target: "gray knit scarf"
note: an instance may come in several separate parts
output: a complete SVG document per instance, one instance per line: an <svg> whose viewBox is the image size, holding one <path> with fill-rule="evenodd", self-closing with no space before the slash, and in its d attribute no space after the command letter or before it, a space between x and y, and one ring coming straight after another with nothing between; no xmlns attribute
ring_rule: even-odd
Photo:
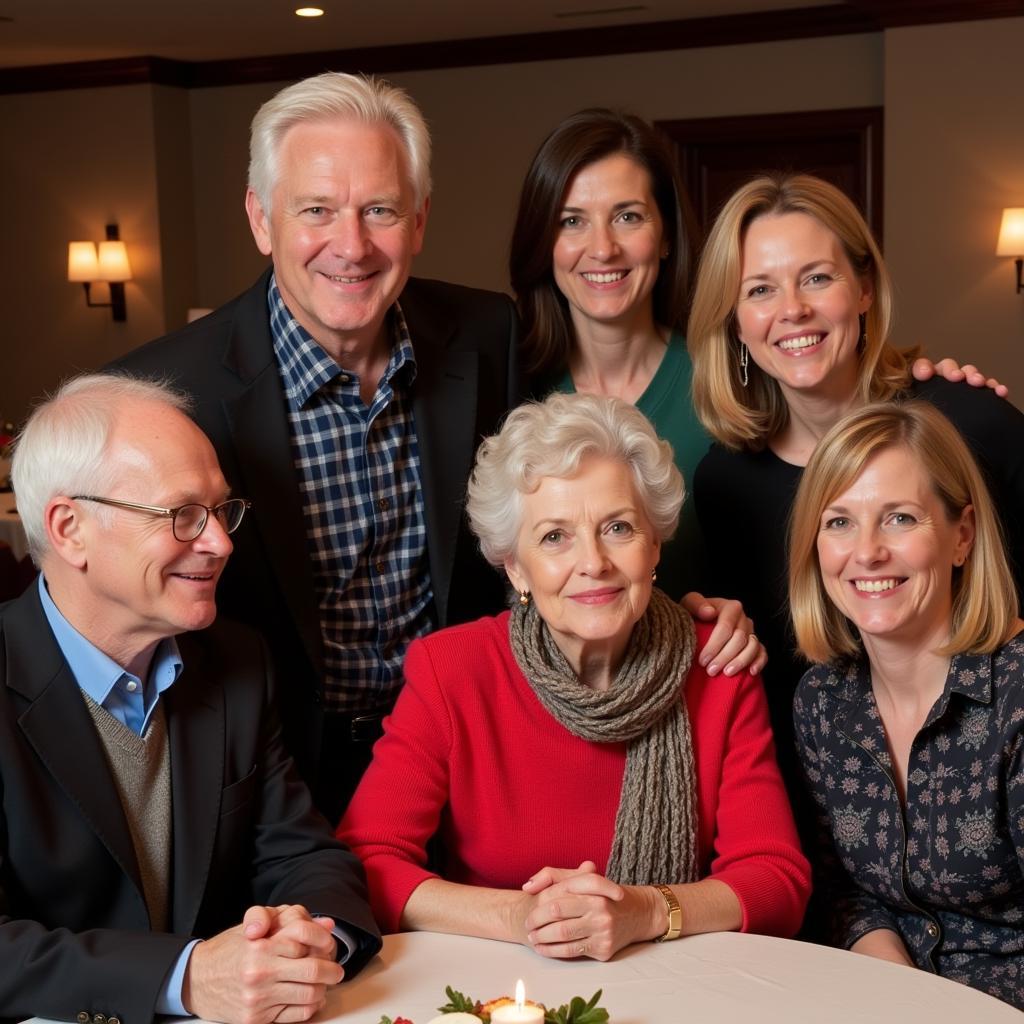
<svg viewBox="0 0 1024 1024"><path fill-rule="evenodd" d="M690 724L682 698L682 688L693 657L695 642L694 622L682 608L655 587L647 610L634 627L624 660L610 689L601 693L581 683L563 655L533 604L514 604L508 629L514 658L542 704L555 719L575 736L594 742L628 742L626 764L606 876L622 884L688 883L697 880L695 775Z"/></svg>

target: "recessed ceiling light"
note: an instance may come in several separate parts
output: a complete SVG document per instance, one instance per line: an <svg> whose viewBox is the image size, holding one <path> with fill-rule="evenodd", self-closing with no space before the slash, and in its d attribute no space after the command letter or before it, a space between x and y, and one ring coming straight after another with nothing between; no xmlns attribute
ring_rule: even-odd
<svg viewBox="0 0 1024 1024"><path fill-rule="evenodd" d="M300 17L312 18L322 16L324 13L324 9L317 7L300 7L295 10L295 14Z"/></svg>

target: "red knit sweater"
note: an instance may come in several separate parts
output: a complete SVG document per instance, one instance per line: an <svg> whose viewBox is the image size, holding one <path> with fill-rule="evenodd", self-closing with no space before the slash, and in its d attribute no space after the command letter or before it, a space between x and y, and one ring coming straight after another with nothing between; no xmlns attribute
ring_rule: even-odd
<svg viewBox="0 0 1024 1024"><path fill-rule="evenodd" d="M338 836L352 847L366 866L373 910L384 932L398 931L400 915L412 891L432 874L424 868L426 842L438 831L443 838L448 881L517 890L541 866L572 867L589 858L603 871L610 851L625 762L625 743L594 743L573 736L544 709L514 661L508 639L508 613L440 631L411 645L405 665L406 683L368 769L338 829ZM776 764L766 704L760 681L747 675L709 678L695 662L684 685L696 763L699 870L731 886L743 908L743 930L787 936L798 930L810 889L810 872L799 846L786 794ZM698 651L712 628L698 623Z"/></svg>

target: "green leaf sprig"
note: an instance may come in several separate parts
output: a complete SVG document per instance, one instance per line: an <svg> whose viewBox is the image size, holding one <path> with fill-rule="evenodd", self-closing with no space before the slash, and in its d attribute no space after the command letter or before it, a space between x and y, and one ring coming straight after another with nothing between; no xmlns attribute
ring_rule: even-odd
<svg viewBox="0 0 1024 1024"><path fill-rule="evenodd" d="M470 998L450 986L446 986L445 993L449 1000L447 1004L437 1009L440 1014L462 1012L472 1014L484 1018L481 1014L482 1004L478 1001Z"/></svg>
<svg viewBox="0 0 1024 1024"><path fill-rule="evenodd" d="M603 992L599 988L587 1003L579 996L573 998L569 1004L561 1006L557 1009L550 1009L546 1011L545 1024L605 1024L609 1019L608 1011L597 1005Z"/></svg>
<svg viewBox="0 0 1024 1024"><path fill-rule="evenodd" d="M607 1024L609 1017L608 1011L597 1005L603 992L599 988L588 1002L578 996L573 998L569 1004L564 1004L558 1008L546 1010L545 1024ZM449 1002L437 1009L440 1014L459 1013L467 1013L479 1017L483 1024L488 1024L490 1015L483 1011L483 1004L450 987L446 985L445 992ZM383 1014L378 1024L409 1024L401 1017L393 1019Z"/></svg>

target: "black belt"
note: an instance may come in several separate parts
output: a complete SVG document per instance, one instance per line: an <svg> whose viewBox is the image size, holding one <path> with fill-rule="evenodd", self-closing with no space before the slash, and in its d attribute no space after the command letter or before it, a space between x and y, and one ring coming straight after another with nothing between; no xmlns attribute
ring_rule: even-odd
<svg viewBox="0 0 1024 1024"><path fill-rule="evenodd" d="M343 742L372 744L383 735L382 721L384 717L390 713L390 707L370 712L347 713L339 712L325 712L324 717L324 734L326 739Z"/></svg>

